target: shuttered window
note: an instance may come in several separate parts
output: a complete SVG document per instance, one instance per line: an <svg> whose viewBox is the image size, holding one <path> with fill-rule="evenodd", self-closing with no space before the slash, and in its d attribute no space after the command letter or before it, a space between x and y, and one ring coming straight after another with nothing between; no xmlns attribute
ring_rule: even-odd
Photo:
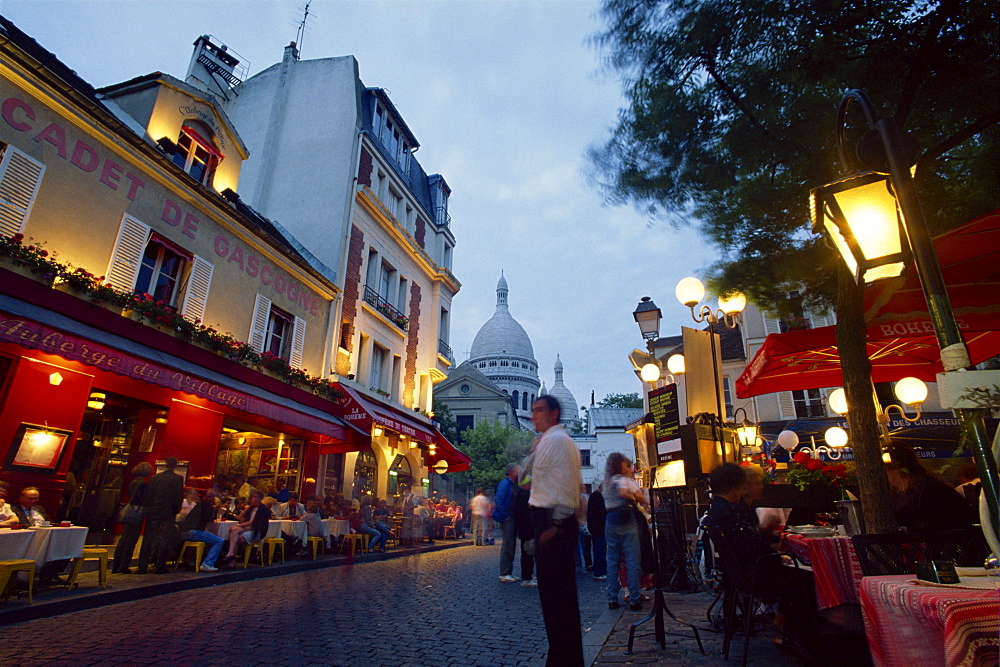
<svg viewBox="0 0 1000 667"><path fill-rule="evenodd" d="M290 365L295 368L302 368L302 358L305 342L306 322L301 318L295 316L292 334L291 347L288 360Z"/></svg>
<svg viewBox="0 0 1000 667"><path fill-rule="evenodd" d="M186 292L182 303L181 314L190 320L202 320L203 318L214 270L213 265L199 256L194 256L191 265Z"/></svg>
<svg viewBox="0 0 1000 667"><path fill-rule="evenodd" d="M126 214L122 221L118 235L106 275L106 281L119 290L130 291L134 289L147 243L150 237L150 227L144 223Z"/></svg>
<svg viewBox="0 0 1000 667"><path fill-rule="evenodd" d="M774 333L780 333L780 323L777 318L762 312L762 314L765 336Z"/></svg>
<svg viewBox="0 0 1000 667"><path fill-rule="evenodd" d="M777 393L779 416L782 419L792 419L796 418L795 402L791 392L786 391Z"/></svg>
<svg viewBox="0 0 1000 667"><path fill-rule="evenodd" d="M25 224L35 201L46 166L20 150L8 145L5 149L0 164L0 233L10 236L24 231Z"/></svg>
<svg viewBox="0 0 1000 667"><path fill-rule="evenodd" d="M258 352L264 352L265 340L271 308L271 301L262 295L257 294L255 302L253 315L249 337L249 344Z"/></svg>

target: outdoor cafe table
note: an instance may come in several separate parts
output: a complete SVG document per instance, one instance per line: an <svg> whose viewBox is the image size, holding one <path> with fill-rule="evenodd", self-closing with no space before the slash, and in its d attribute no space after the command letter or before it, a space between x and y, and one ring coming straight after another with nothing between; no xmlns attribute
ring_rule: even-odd
<svg viewBox="0 0 1000 667"><path fill-rule="evenodd" d="M332 546L331 538L336 537L350 533L350 523L348 520L328 518L321 521L321 524L326 545L328 548Z"/></svg>
<svg viewBox="0 0 1000 667"><path fill-rule="evenodd" d="M912 575L875 576L862 578L860 598L866 631L874 663L877 667L914 666L997 665L1000 658L1000 602L996 581L984 576L964 576L960 567L961 585L918 583Z"/></svg>
<svg viewBox="0 0 1000 667"><path fill-rule="evenodd" d="M781 542L781 550L787 553L793 553L812 566L818 605L820 610L836 607L843 604L859 602L858 592L863 575L857 555L851 539L847 537L805 537L798 534L784 533Z"/></svg>
<svg viewBox="0 0 1000 667"><path fill-rule="evenodd" d="M282 534L298 537L304 542L307 536L308 526L304 521L280 520L270 520L269 523L268 531L265 537L278 537ZM233 527L237 525L238 521L217 521L208 525L209 531L215 533L227 541Z"/></svg>
<svg viewBox="0 0 1000 667"><path fill-rule="evenodd" d="M22 529L15 530L9 529L0 529L0 560L19 560L28 559L29 549L35 535L34 531Z"/></svg>
<svg viewBox="0 0 1000 667"><path fill-rule="evenodd" d="M85 527L74 526L70 527L51 526L26 529L24 531L34 534L25 558L32 559L36 562L36 566L40 567L47 562L77 558L82 556L89 529Z"/></svg>

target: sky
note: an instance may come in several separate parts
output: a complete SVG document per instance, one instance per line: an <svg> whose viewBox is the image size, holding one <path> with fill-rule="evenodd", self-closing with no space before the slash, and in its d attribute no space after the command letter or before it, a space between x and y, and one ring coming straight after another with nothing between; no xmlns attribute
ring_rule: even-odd
<svg viewBox="0 0 1000 667"><path fill-rule="evenodd" d="M631 314L642 296L651 296L663 312L661 335L678 335L681 326L694 326L687 309L674 298L675 283L689 274L701 277L717 256L691 228L678 232L627 207L605 205L600 190L590 182L586 150L606 140L623 100L619 79L602 66L603 54L592 40L602 27L598 1L587 0L313 0L301 45L302 59L355 55L364 85L384 87L421 145L416 157L428 173L441 173L453 190L449 206L456 243L452 270L463 286L453 303L450 341L458 363L466 360L476 333L495 311L497 282L502 270L509 285L509 310L531 337L541 380L551 388L557 353L564 364L564 381L581 406L610 394L641 391L627 355L644 344ZM0 12L97 88L158 70L184 79L196 36L208 33L242 57L252 76L282 59L283 48L295 38L305 0L115 0L0 0Z"/></svg>

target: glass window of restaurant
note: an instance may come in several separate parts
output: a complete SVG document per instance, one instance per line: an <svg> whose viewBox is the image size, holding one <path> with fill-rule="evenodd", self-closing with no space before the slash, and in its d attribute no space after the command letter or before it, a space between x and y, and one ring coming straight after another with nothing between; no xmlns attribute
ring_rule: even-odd
<svg viewBox="0 0 1000 667"><path fill-rule="evenodd" d="M234 477L243 476L251 485L265 493L274 492L276 483L280 479L290 491L299 491L303 444L302 440L256 426L241 423L231 420L226 420L220 442L215 474L217 483L221 486L231 483Z"/></svg>
<svg viewBox="0 0 1000 667"><path fill-rule="evenodd" d="M389 470L388 491L389 499L391 503L396 505L400 504L399 499L403 493L407 493L412 486L413 480L411 468L409 461L401 454L397 454Z"/></svg>
<svg viewBox="0 0 1000 667"><path fill-rule="evenodd" d="M343 486L344 454L340 453L324 455L325 460L321 470L321 480L319 486L320 492L323 498L343 492Z"/></svg>
<svg viewBox="0 0 1000 667"><path fill-rule="evenodd" d="M159 432L166 426L168 412L167 408L103 390L95 387L90 394L71 461L59 508L59 520L66 519L88 527L92 536L112 538L116 525L116 513L123 498L122 493L126 479L131 479L129 462L133 454L151 452Z"/></svg>
<svg viewBox="0 0 1000 667"><path fill-rule="evenodd" d="M359 452L355 464L352 497L359 500L366 495L374 496L376 492L377 476L377 461L373 453L371 450Z"/></svg>

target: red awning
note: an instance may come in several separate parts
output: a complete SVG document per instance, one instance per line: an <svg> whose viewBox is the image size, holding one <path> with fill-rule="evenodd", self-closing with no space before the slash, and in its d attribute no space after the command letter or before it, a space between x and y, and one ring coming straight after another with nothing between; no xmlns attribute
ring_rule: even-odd
<svg viewBox="0 0 1000 667"><path fill-rule="evenodd" d="M376 424L406 435L415 440L429 444L434 443L437 451L434 456L427 457L432 463L442 459L448 461L450 472L468 470L472 460L456 448L434 427L423 423L394 408L376 402L362 395L353 388L338 383L337 387L345 394L338 402L344 411L338 416L351 426L366 434L370 434L372 426Z"/></svg>
<svg viewBox="0 0 1000 667"><path fill-rule="evenodd" d="M938 237L934 243L958 324L974 365L1000 353L1000 213L1000 209ZM873 366L872 377L875 382L893 381L909 375L933 382L937 373L942 372L939 349L916 272L912 265L902 278L877 283L866 291L867 349ZM737 396L742 399L773 392L839 386L843 384L834 326L770 335L735 384Z"/></svg>

